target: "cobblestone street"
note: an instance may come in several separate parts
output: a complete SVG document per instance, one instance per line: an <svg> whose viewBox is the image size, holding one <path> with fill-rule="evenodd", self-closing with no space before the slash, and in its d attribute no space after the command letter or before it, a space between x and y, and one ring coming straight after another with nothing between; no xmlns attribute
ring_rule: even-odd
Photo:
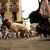
<svg viewBox="0 0 50 50"><path fill-rule="evenodd" d="M23 39L17 39L11 40L13 39L8 40L10 39L6 40L0 40L0 50L50 50L50 38L49 40L45 39L41 40L43 39L40 40L36 38L31 38L25 39L27 38Z"/></svg>

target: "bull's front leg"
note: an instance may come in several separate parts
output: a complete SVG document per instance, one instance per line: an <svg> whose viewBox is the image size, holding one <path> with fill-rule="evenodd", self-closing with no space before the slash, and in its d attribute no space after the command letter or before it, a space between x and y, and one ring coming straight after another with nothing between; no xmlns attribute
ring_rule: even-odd
<svg viewBox="0 0 50 50"><path fill-rule="evenodd" d="M31 30L29 30L29 37L33 37Z"/></svg>
<svg viewBox="0 0 50 50"><path fill-rule="evenodd" d="M25 37L27 37L27 38L31 36L31 35L30 31L26 30L25 31Z"/></svg>

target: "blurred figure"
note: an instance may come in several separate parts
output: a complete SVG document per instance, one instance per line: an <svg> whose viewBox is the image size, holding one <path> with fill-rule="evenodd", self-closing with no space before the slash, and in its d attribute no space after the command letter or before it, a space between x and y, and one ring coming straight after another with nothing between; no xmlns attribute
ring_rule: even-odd
<svg viewBox="0 0 50 50"><path fill-rule="evenodd" d="M1 27L3 23L2 24L2 19L3 19L0 13L0 27Z"/></svg>
<svg viewBox="0 0 50 50"><path fill-rule="evenodd" d="M49 18L50 12L50 7L49 0L43 0L41 4L40 13L46 18L47 15Z"/></svg>
<svg viewBox="0 0 50 50"><path fill-rule="evenodd" d="M2 32L2 38L5 38L6 28L6 26L2 26L1 28Z"/></svg>
<svg viewBox="0 0 50 50"><path fill-rule="evenodd" d="M2 39L2 32L0 27L0 39Z"/></svg>

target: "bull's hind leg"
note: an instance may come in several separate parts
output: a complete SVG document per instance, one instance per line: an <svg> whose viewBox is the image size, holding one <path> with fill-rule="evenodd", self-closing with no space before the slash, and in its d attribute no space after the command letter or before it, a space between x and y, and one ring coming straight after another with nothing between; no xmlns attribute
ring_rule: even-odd
<svg viewBox="0 0 50 50"><path fill-rule="evenodd" d="M29 33L26 29L25 33L25 37L28 38L29 37Z"/></svg>
<svg viewBox="0 0 50 50"><path fill-rule="evenodd" d="M29 37L33 37L31 30L29 32Z"/></svg>
<svg viewBox="0 0 50 50"><path fill-rule="evenodd" d="M26 29L25 34L25 35L28 39L28 37L32 37L32 35L31 30L27 31Z"/></svg>

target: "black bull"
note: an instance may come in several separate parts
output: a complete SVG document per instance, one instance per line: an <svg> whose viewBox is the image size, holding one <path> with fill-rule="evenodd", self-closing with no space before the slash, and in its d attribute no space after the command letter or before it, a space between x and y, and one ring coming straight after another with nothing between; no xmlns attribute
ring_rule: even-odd
<svg viewBox="0 0 50 50"><path fill-rule="evenodd" d="M47 38L47 33L50 37L50 24L48 20L48 16L43 16L39 13L37 12L39 11L34 11L31 13L30 14L28 18L30 18L30 22L31 24L34 23L39 23L39 26L41 27L37 27L36 30L37 30L39 34L43 34L45 38L46 36Z"/></svg>

